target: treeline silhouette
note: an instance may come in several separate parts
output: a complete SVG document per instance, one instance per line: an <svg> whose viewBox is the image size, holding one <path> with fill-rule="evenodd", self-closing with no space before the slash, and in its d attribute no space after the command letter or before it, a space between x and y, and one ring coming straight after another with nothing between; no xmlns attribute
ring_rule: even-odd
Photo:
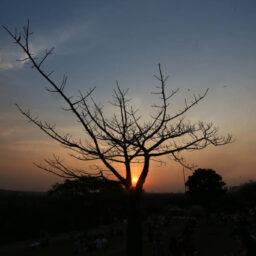
<svg viewBox="0 0 256 256"><path fill-rule="evenodd" d="M97 193L92 193L89 197L85 198L77 195L60 197L47 193L23 192L0 191L0 218L2 221L0 231L0 244L2 244L29 239L36 239L44 236L76 230L84 231L95 226L112 222L115 218L119 218L123 217L123 212L122 208L123 204L123 197L118 195L107 198Z"/></svg>
<svg viewBox="0 0 256 256"><path fill-rule="evenodd" d="M107 192L102 193L97 187L95 191L88 191L84 194L77 191L74 193L70 193L74 188L67 181L69 188L65 187L64 192L60 192L61 185L56 185L47 193L14 191L0 190L0 218L1 222L0 235L0 245L6 244L18 241L33 239L38 239L44 236L48 235L52 236L59 233L69 232L74 230L83 231L87 231L100 225L121 222L127 218L126 201L126 197L124 193ZM213 203L210 210L216 213L221 212L229 213L238 212L246 212L248 208L256 207L255 197L256 193L256 182L249 182L232 192L227 192L223 198ZM187 195L182 193L162 194L144 192L143 196L142 215L145 218L150 215L166 211L171 207L178 207L187 210L192 208L198 204Z"/></svg>

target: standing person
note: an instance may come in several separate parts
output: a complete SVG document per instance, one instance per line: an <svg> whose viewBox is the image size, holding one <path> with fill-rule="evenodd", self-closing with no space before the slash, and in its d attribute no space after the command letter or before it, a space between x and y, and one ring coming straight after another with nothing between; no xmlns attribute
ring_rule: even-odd
<svg viewBox="0 0 256 256"><path fill-rule="evenodd" d="M154 248L154 256L165 256L163 247L163 243L161 234L156 234L153 242Z"/></svg>
<svg viewBox="0 0 256 256"><path fill-rule="evenodd" d="M193 256L197 252L195 248L195 242L194 244L193 234L194 230L193 229L192 230L190 225L188 225L185 229L182 238L182 248L186 256Z"/></svg>
<svg viewBox="0 0 256 256"><path fill-rule="evenodd" d="M177 237L171 237L169 247L170 256L182 256L182 251L180 246L176 238Z"/></svg>

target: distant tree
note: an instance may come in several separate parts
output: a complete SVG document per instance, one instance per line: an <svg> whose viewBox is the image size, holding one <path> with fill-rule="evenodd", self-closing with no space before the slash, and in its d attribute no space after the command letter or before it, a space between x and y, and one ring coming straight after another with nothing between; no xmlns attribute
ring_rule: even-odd
<svg viewBox="0 0 256 256"><path fill-rule="evenodd" d="M241 185L239 191L238 189L238 193L240 198L241 203L244 205L246 204L247 206L254 207L256 206L256 182L255 180L251 180L251 181L245 183Z"/></svg>
<svg viewBox="0 0 256 256"><path fill-rule="evenodd" d="M186 183L187 193L193 200L199 203L201 203L209 205L212 201L220 199L225 193L226 191L226 186L225 188L226 183L222 180L222 177L213 170L211 169L198 169L194 171L193 175L189 177Z"/></svg>
<svg viewBox="0 0 256 256"><path fill-rule="evenodd" d="M99 177L96 177L84 176L77 179L72 180L66 179L64 183L57 183L48 191L49 195L54 195L60 197L68 198L73 197L79 197L86 198L93 194L99 194L105 197L108 196L122 195L124 193L124 189L122 187L120 183L109 181L103 178Z"/></svg>
<svg viewBox="0 0 256 256"><path fill-rule="evenodd" d="M128 197L127 252L129 256L142 255L142 235L140 211L143 186L146 180L151 162L156 161L160 162L161 156L168 156L173 160L185 164L180 154L183 151L201 150L210 145L220 146L231 142L231 136L223 137L218 135L218 129L211 123L200 122L193 124L185 119L185 114L205 97L208 89L201 95L195 95L191 101L185 100L184 107L176 111L170 107L170 101L177 93L179 89L168 92L166 86L168 76L164 76L160 64L156 78L159 84L154 93L159 97L158 103L153 105L152 114L148 121L140 117L127 95L128 90L121 90L117 82L116 88L113 93L112 105L116 108L111 118L107 118L103 106L95 101L92 96L94 89L90 89L84 93L79 92L78 98L74 98L68 95L65 89L68 77L64 76L62 82L58 83L52 79L52 71L48 72L43 68L47 58L53 53L53 48L45 51L43 56L36 56L30 47L30 38L32 34L28 22L21 32L12 32L3 26L15 42L24 52L26 56L19 61L32 61L32 66L49 84L48 91L61 97L66 105L66 111L74 115L81 127L84 137L76 139L68 133L64 134L57 130L55 126L41 121L17 105L22 114L49 136L74 153L70 154L76 159L82 161L96 161L104 166L105 172L101 171L96 175L108 178L106 172L112 173L113 178L124 186ZM75 169L67 168L58 156L51 160L46 160L46 165L37 165L39 168L65 178L78 178L89 173ZM133 164L141 165L141 170L137 182L133 185L132 178Z"/></svg>
<svg viewBox="0 0 256 256"><path fill-rule="evenodd" d="M109 223L117 218L125 218L124 210L126 206L125 203L126 199L124 190L120 183L108 181L102 178L86 176L72 180L67 179L62 183L56 183L48 192L48 196L58 202L60 208L64 205L71 207L74 211L76 215L76 223L80 220L80 228L84 228L90 226L95 226Z"/></svg>

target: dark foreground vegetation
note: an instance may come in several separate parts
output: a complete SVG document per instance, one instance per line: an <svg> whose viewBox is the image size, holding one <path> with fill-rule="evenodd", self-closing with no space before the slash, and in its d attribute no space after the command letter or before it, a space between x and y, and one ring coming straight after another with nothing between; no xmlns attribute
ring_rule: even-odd
<svg viewBox="0 0 256 256"><path fill-rule="evenodd" d="M105 250L95 250L86 248L87 254L96 255L125 255L125 248L126 198L124 193L115 193L115 189L109 193L103 192L97 187L93 190L81 192L75 191L70 182L66 182L66 186L57 185L48 193L0 191L0 217L1 221L0 238L0 255L75 255L81 249L80 253L85 256L79 240L95 245L95 241L101 236L108 242ZM233 191L229 191L220 199L204 205L188 195L182 194L154 194L144 193L142 207L144 255L166 255L164 254L154 254L157 246L167 254L179 239L180 242L186 236L186 230L192 230L194 251L200 255L240 255L235 253L242 249L245 232L251 236L252 246L256 245L255 237L256 233L256 203L255 199L256 191L256 182L250 182ZM36 241L41 241L40 249L34 251L32 247Z"/></svg>

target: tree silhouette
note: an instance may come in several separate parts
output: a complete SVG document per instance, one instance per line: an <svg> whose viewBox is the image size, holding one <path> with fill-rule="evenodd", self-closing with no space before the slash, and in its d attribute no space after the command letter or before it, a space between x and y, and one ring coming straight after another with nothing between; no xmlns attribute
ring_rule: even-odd
<svg viewBox="0 0 256 256"><path fill-rule="evenodd" d="M86 198L93 194L99 194L104 196L108 196L112 197L116 195L121 195L125 192L124 191L120 183L109 181L101 177L100 177L83 176L78 179L70 180L71 179L66 179L64 183L57 183L47 192L51 195L54 195L60 197L81 197Z"/></svg>
<svg viewBox="0 0 256 256"><path fill-rule="evenodd" d="M255 201L256 195L256 182L255 180L251 180L241 185L238 191L238 194L242 203L243 204L250 207L255 207L256 203Z"/></svg>
<svg viewBox="0 0 256 256"><path fill-rule="evenodd" d="M206 204L219 199L223 196L226 191L225 185L226 185L221 176L211 169L196 169L191 177L190 175L185 185L188 189L187 193L188 193L189 197L190 195L194 201L201 203Z"/></svg>
<svg viewBox="0 0 256 256"><path fill-rule="evenodd" d="M127 255L142 255L142 235L140 213L140 202L144 184L149 171L151 161L161 161L161 156L168 156L175 161L186 165L180 153L184 151L202 150L209 145L219 146L231 142L231 135L224 137L218 135L216 127L211 123L200 122L193 124L184 120L184 115L206 96L208 89L201 95L195 95L190 103L185 100L183 109L171 113L170 106L170 101L177 93L179 89L168 92L166 86L167 76L163 75L160 63L158 67L158 73L155 77L159 83L154 94L160 99L158 104L153 105L151 120L143 120L131 103L127 96L128 90L122 90L117 83L113 93L112 105L117 109L111 118L106 117L103 106L95 101L92 95L95 88L90 89L84 93L79 92L78 98L74 99L64 92L68 77L64 76L61 83L55 82L51 77L52 72L45 71L42 66L54 49L46 50L43 57L35 56L31 51L29 42L31 35L29 20L22 32L12 32L4 26L3 27L25 53L26 57L20 61L31 60L33 68L37 70L49 84L48 92L61 96L67 106L65 110L72 113L79 122L84 133L84 137L76 140L69 134L61 134L54 125L41 121L31 115L30 110L26 111L17 105L21 113L45 133L71 151L74 158L81 161L99 161L104 165L106 170L101 169L94 175L109 179L113 179L123 185L128 195L128 200ZM46 165L36 164L39 168L65 178L78 178L84 175L88 175L88 172L66 167L62 159L54 155L53 160L46 160ZM143 165L136 185L132 183L132 167L134 163ZM109 177L107 173L111 173L113 178Z"/></svg>

